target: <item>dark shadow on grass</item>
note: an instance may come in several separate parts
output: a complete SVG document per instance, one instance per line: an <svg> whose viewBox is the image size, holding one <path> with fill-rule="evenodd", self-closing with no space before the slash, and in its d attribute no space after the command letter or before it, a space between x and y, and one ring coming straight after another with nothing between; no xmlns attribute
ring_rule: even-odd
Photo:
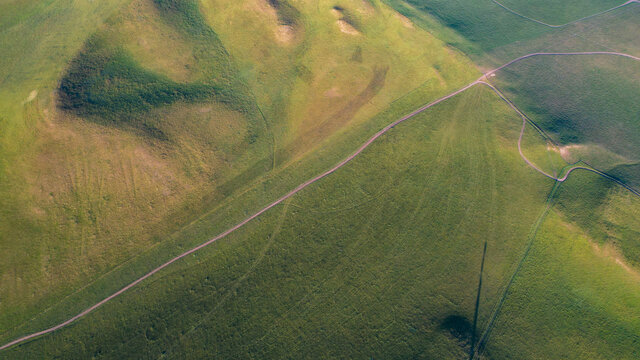
<svg viewBox="0 0 640 360"><path fill-rule="evenodd" d="M484 267L486 253L487 247L487 242L485 241L484 245L480 271L478 288L475 306L473 322L472 326L471 339L471 345L469 355L469 359L472 359L474 355L475 344L476 340L476 333L479 310L480 301L482 285L482 279Z"/></svg>

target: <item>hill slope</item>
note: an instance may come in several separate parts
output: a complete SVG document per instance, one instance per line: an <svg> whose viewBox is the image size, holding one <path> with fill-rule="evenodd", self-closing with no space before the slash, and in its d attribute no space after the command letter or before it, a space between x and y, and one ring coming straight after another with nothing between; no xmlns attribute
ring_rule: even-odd
<svg viewBox="0 0 640 360"><path fill-rule="evenodd" d="M618 4L608 0L538 1L341 0L337 1L249 0L144 0L89 2L24 0L0 4L0 8L0 92L0 251L0 344L60 324L140 278L145 280L68 326L1 352L11 358L57 357L90 358L168 357L181 358L358 358L633 358L638 350L639 198L622 186L637 186L637 62L609 54L534 56L476 80L484 72L523 55L540 52L618 52L637 56L637 3ZM455 94L369 141L379 130L446 94ZM548 179L567 173L574 163L608 173L572 171L565 182ZM263 213L261 209L302 184L304 189ZM193 254L188 251L230 229L237 230ZM348 163L340 162L364 143L371 144ZM312 184L304 183L336 165L340 168ZM164 267L170 258L190 254Z"/></svg>

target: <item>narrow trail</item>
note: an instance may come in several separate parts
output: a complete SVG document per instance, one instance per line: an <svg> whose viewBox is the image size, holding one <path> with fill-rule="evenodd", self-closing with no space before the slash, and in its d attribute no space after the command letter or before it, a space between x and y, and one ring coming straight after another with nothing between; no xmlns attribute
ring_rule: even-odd
<svg viewBox="0 0 640 360"><path fill-rule="evenodd" d="M515 63L529 58L541 56L593 56L600 55L613 56L617 56L627 58L638 61L640 61L640 57L639 57L624 53L609 51L595 51L593 52L540 52L532 53L522 56L510 61L499 67L490 71L485 74L487 77L492 75L497 72Z"/></svg>
<svg viewBox="0 0 640 360"><path fill-rule="evenodd" d="M206 247L232 233L269 210L283 202L312 184L324 178L337 171L359 155L375 141L397 125L425 111L430 108L462 93L478 84L482 84L490 87L519 114L523 117L526 125L526 116L511 103L497 88L485 81L487 77L499 70L519 61L536 56L548 55L561 56L586 55L608 55L621 56L640 61L640 58L628 54L613 52L591 52L573 53L534 53L523 56L509 62L487 73L471 83L420 108L389 124L375 134L364 143L354 152L330 169L301 184L286 194L224 232L205 242L169 260L95 304L67 320L49 328L19 338L0 346L0 351L35 338L63 328L88 314L177 261ZM559 182L565 181L571 172L578 169L591 171L615 181L636 194L640 196L637 192L613 178L601 172L590 168L579 166L570 169L562 179L555 178L538 168L525 157L520 148L520 144L523 132L522 131L518 142L520 153L526 163L540 173Z"/></svg>
<svg viewBox="0 0 640 360"><path fill-rule="evenodd" d="M520 156L527 164L529 166L541 174L558 182L562 182L566 181L571 173L576 170L584 170L593 172L610 180L615 182L634 194L640 197L640 192L630 187L621 181L599 170L589 166L575 165L569 168L562 177L559 178L549 174L538 167L525 156L521 146L526 126L529 121L528 117L510 100L498 89L491 84L485 81L479 81L477 82L489 87L507 104L521 117L523 121L517 145ZM636 60L640 61L637 57Z"/></svg>
<svg viewBox="0 0 640 360"><path fill-rule="evenodd" d="M500 298L494 307L488 322L488 324L475 346L471 350L470 360L474 360L483 353L491 333L495 324L495 321L499 315L511 287L514 282L516 277L523 265L532 247L538 231L542 223L543 223L551 208L555 194L561 183L557 181L554 185L547 198L545 207L530 231L528 238L528 242L524 252L515 269L504 288Z"/></svg>
<svg viewBox="0 0 640 360"><path fill-rule="evenodd" d="M598 13L587 16L564 24L558 25L549 24L544 22L527 16L512 9L501 3L496 0L490 0L505 10L515 15L530 21L552 28L561 28L604 14L615 10L628 5L632 3L638 3L638 0L630 0L624 3Z"/></svg>

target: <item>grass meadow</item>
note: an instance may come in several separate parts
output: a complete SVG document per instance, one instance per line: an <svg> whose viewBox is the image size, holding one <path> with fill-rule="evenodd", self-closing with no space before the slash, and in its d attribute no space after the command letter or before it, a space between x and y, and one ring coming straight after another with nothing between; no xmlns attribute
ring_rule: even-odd
<svg viewBox="0 0 640 360"><path fill-rule="evenodd" d="M599 56L595 57L536 57L513 65L499 72L494 81L547 133L560 145L559 151L568 162L584 161L599 169L609 172L631 185L637 186L640 179L637 169L639 162L640 130L637 115L640 111L636 96L640 89L640 62L612 56Z"/></svg>
<svg viewBox="0 0 640 360"><path fill-rule="evenodd" d="M542 226L530 254L512 288L490 336L489 344L485 352L485 358L496 359L515 357L523 359L545 358L590 359L636 359L638 351L638 334L640 329L637 287L640 282L640 273L621 257L615 246L600 243L572 223L572 216L567 218L562 211L553 211ZM560 191L575 191L574 187L598 179L584 179L595 175L577 172L567 183L562 185ZM586 215L594 210L586 204L570 209ZM591 194L591 189L583 187L580 194L583 198ZM612 202L628 195L615 191ZM628 201L636 208L638 202L636 198Z"/></svg>
<svg viewBox="0 0 640 360"><path fill-rule="evenodd" d="M300 42L281 70L271 69L272 87L260 89L238 49L226 50L234 40L211 31L207 5L180 1L174 4L146 1L104 3L73 7L66 1L32 4L34 15L14 24L16 17L5 17L2 47L11 50L3 60L5 64L2 130L3 214L0 229L3 251L0 329L3 339L11 337L27 322L50 313L83 293L78 291L107 273L116 272L138 255L154 254L128 275L133 275L178 251L176 240L191 244L203 239L170 235L208 212L223 209L228 211L206 234L232 224L271 199L333 163L375 131L414 108L465 84L477 75L469 61L420 29L411 29L385 7L362 20L360 35L342 33L330 3L325 4L327 17L317 24L306 25L305 31L323 33L321 37ZM317 97L336 99L340 123L331 124L313 140L311 116L333 105ZM304 66L322 53L325 45L350 49L336 59L338 70L323 80L320 64ZM397 53L383 51L386 45L376 43L406 36L421 44L415 52L409 45ZM282 100L289 98L284 82L310 93L290 104L271 100L282 88ZM330 80L350 68L361 74L384 74L362 84L357 76L341 80ZM364 34L377 19L393 24L372 41ZM274 34L263 47L274 54L287 53ZM73 91L73 107L62 107L63 82ZM113 289L107 286L67 310L76 309ZM276 63L253 57L254 66L266 69ZM282 117L278 114L314 109L310 115ZM226 91L236 89L237 97L207 91L221 87ZM274 142L283 143L279 162L274 161ZM233 33L248 39L253 29L249 27ZM15 41L17 32L23 31L24 42ZM427 54L434 55L423 65L419 60ZM26 52L30 39L37 51ZM321 144L329 150L310 152ZM48 39L38 36L48 27ZM295 26L303 26L304 12ZM75 24L72 19L81 19L87 23ZM73 66L86 61L92 66ZM316 51L305 48L318 43ZM131 278L124 275L116 284ZM2 5L17 13L20 9ZM24 60L16 61L22 50ZM304 131L297 129L305 121Z"/></svg>
<svg viewBox="0 0 640 360"><path fill-rule="evenodd" d="M148 0L84 2L68 0L14 1L0 6L0 68L0 305L0 343L68 319L166 261L224 231L313 176L333 166L381 128L408 113L477 79L481 71L532 51L636 51L640 48L634 33L638 3L562 29L550 29L507 12L491 1L345 0ZM70 326L1 353L10 358L239 358L466 358L489 324L493 324L480 358L631 358L638 353L639 199L611 182L579 170L560 186L532 169L519 156L517 142L523 120L488 88L477 86L395 127L349 164L202 251L181 260ZM582 159L633 185L640 177L637 162L637 66L623 59L599 58L534 58L500 71L492 80L545 131L527 125L522 144L525 155L547 173L561 174L568 164ZM504 0L504 4L527 16L553 23L567 22L618 5L611 0L534 1Z"/></svg>
<svg viewBox="0 0 640 360"><path fill-rule="evenodd" d="M520 120L489 90L477 87L401 125L336 174L312 186L243 229L177 265L67 329L15 349L10 355L20 358L36 353L56 355L122 357L134 352L167 357L238 356L261 358L285 356L308 357L318 353L328 357L463 357L470 347L482 249L486 242L487 247L477 328L481 330L515 263L520 259L529 231L545 205L546 196L552 184L521 162L515 143L520 130ZM94 288L100 289L121 279L107 275ZM145 265L134 262L125 265L131 269Z"/></svg>
<svg viewBox="0 0 640 360"><path fill-rule="evenodd" d="M528 17L553 25L563 25L607 10L622 4L625 1L613 0L572 0L559 2L548 0L539 0L534 2L519 0L505 0L499 2L514 11Z"/></svg>
<svg viewBox="0 0 640 360"><path fill-rule="evenodd" d="M611 51L626 52L637 56L638 44L634 29L640 4L632 3L613 11L559 28L552 28L527 20L504 9L492 1L475 1L469 0L455 1L385 0L389 5L414 21L418 25L435 34L444 41L461 50L475 61L481 68L489 70L527 53L550 51ZM614 7L623 3L611 0L535 1L508 0L499 2L523 15L553 24L565 24Z"/></svg>

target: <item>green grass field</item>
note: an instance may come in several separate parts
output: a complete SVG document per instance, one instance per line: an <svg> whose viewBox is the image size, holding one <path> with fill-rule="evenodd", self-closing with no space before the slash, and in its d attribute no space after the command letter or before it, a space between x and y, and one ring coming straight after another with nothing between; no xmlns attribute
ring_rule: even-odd
<svg viewBox="0 0 640 360"><path fill-rule="evenodd" d="M553 25L561 25L572 22L576 20L602 12L624 3L624 1L614 0L572 0L559 2L548 0L539 0L534 2L519 0L505 0L499 2L514 11L528 17Z"/></svg>
<svg viewBox="0 0 640 360"><path fill-rule="evenodd" d="M528 99L520 106L539 117L537 123L554 136L555 140L563 144L590 142L595 143L623 156L634 157L637 152L634 146L640 139L635 137L637 124L635 116L640 109L633 96L640 90L639 63L627 59L610 56L586 57L568 57L548 56L532 58L511 66L498 73L497 81L518 104L520 99ZM561 82L555 81L560 77L567 80Z"/></svg>
<svg viewBox="0 0 640 360"><path fill-rule="evenodd" d="M498 73L495 82L560 145L559 151L568 162L584 161L602 170L607 171L631 185L637 186L640 181L640 173L635 169L639 166L640 126L637 116L640 111L636 96L640 91L640 62L611 56L599 56L595 57L536 57L513 65Z"/></svg>
<svg viewBox="0 0 640 360"><path fill-rule="evenodd" d="M166 272L93 315L93 319L21 348L16 356L42 353L118 357L134 352L171 356L258 357L305 356L322 353L329 357L390 356L458 357L468 351L478 279L483 243L488 243L478 329L482 326L501 288L524 247L529 230L542 208L551 184L520 161L515 142L520 131L518 118L490 91L480 87L401 125L343 170L268 213L266 217ZM83 337L99 336L89 330L99 322L100 337L121 345L104 348L99 343L85 348ZM154 309L150 313L127 309L130 305L134 309Z"/></svg>
<svg viewBox="0 0 640 360"><path fill-rule="evenodd" d="M221 233L310 178L335 165L385 125L477 79L483 71L527 53L542 51L618 51L638 55L637 3L560 29L551 29L508 12L491 1L389 0L111 0L98 2L13 0L0 4L0 264L0 344L65 321L177 255ZM516 147L523 120L488 87L478 85L393 128L351 162L218 242L177 262L72 325L1 352L0 358L393 358L462 359L483 339L477 359L632 359L639 352L640 202L637 196L603 177L579 169L560 185L525 164ZM540 127L525 126L522 153L543 171L558 177L575 161L582 160L634 187L640 184L638 149L638 63L613 57L542 58L519 62L488 78ZM501 3L524 15L551 23L569 22L620 4L612 0L533 1L505 0Z"/></svg>
<svg viewBox="0 0 640 360"><path fill-rule="evenodd" d="M490 68L499 66L510 60L528 53L543 51L591 51L595 50L627 52L633 54L637 51L637 37L633 36L637 17L635 15L640 8L640 4L632 3L610 12L560 28L551 28L523 18L504 9L490 0L475 1L471 0L446 1L442 0L385 0L390 6L412 19L420 26L437 35L448 43L462 50L481 66ZM508 0L499 2L523 15L545 22L560 25L618 6L625 1L603 0L549 1L543 0L530 1Z"/></svg>
<svg viewBox="0 0 640 360"><path fill-rule="evenodd" d="M535 244L513 287L497 320L485 353L487 358L505 358L516 357L524 359L545 358L636 359L638 351L638 340L640 304L637 288L640 283L640 275L637 270L629 266L612 247L601 244L572 224L562 213L553 211L542 227ZM575 177L563 186L573 190L577 183L592 180L584 178L594 176L576 172ZM590 214L594 209L586 206L570 209ZM616 193L612 201L619 200L627 194ZM637 208L638 199L626 200L632 202ZM580 196L592 195L581 192Z"/></svg>
<svg viewBox="0 0 640 360"><path fill-rule="evenodd" d="M59 13L69 6L64 2L49 4L35 23L52 13L58 24L78 31L75 47L62 55L15 62L19 45L10 36L19 30L32 31L25 22L10 27L2 47L17 50L3 60L16 68L6 67L5 89L13 93L2 98L7 110L2 126L3 186L2 248L8 254L0 265L2 275L1 332L6 337L9 331L137 254L168 244L158 256L159 260L174 251L166 240L172 233L228 200L256 188L262 191L257 179L272 171L281 171L292 166L283 160L299 158L323 141L332 143L330 154L317 151L307 165L280 175L283 190L350 152L354 140L361 141L387 122L431 98L436 98L477 76L469 61L445 48L441 42L418 29L409 29L393 16L388 19L394 25L372 39L342 33L328 3L325 20L305 31L324 31L317 41L307 40L309 44L361 49L361 64L350 53L338 58L337 68L359 70L345 80L312 82L305 80L316 76L318 65L304 65L304 61L327 49L307 50L301 47L278 76L276 69L268 75L276 81L284 80L310 93L290 104L268 100L280 88L259 89L245 65L236 63L241 54L221 48L205 21L206 7L163 8L150 0L68 11L70 17L104 19L105 24L87 29L61 21ZM313 123L305 124L304 132L295 130L297 118L282 118L278 114L299 109L312 109L310 116L342 102L340 122L323 127L323 136L313 136ZM408 31L420 46L415 51L408 45L398 53L383 52L385 45L376 43L405 36ZM76 109L60 108L59 80L68 81L79 95ZM206 89L230 82L240 89L241 96L220 98ZM376 81L372 95L358 76L383 68L384 82ZM278 193L264 191L258 201L234 210L240 215L229 218L229 224ZM181 45L186 56L174 56L146 31L161 34L161 40ZM74 73L74 65L86 60L96 64L90 74ZM42 69L43 75L29 81L15 77L21 72L35 74L32 68ZM284 46L272 37L264 48L277 54ZM33 35L34 40L55 48L57 43ZM256 65L266 68L274 63L256 58ZM232 34L249 38L252 28ZM112 102L90 102L95 94ZM92 49L106 57L96 63ZM434 55L423 64L420 60L427 52ZM183 90L191 91L195 97L186 99ZM277 149L283 162L273 160ZM275 150L274 140L285 144ZM349 125L354 132L339 131ZM335 87L335 94L321 95ZM230 104L226 99L240 99ZM93 87L76 87L88 83Z"/></svg>

